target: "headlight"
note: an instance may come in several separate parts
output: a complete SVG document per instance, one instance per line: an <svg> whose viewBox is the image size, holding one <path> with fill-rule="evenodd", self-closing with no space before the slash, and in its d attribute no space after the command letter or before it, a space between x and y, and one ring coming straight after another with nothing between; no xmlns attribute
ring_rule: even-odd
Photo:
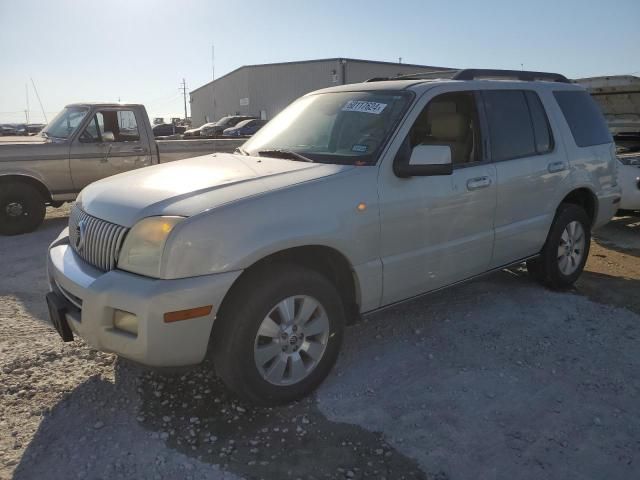
<svg viewBox="0 0 640 480"><path fill-rule="evenodd" d="M134 273L156 278L160 278L160 271L162 255L166 240L176 224L183 220L183 217L158 216L145 218L134 225L126 237L118 259L118 268Z"/></svg>

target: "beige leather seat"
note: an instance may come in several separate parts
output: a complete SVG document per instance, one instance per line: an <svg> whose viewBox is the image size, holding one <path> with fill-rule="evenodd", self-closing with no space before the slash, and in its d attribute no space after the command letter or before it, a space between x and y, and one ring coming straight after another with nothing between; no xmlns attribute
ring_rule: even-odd
<svg viewBox="0 0 640 480"><path fill-rule="evenodd" d="M454 112L433 112L430 119L430 133L423 143L427 144L448 145L451 147L452 161L455 164L465 163L469 161L469 157L472 147L472 140L469 126L469 120L467 116Z"/></svg>

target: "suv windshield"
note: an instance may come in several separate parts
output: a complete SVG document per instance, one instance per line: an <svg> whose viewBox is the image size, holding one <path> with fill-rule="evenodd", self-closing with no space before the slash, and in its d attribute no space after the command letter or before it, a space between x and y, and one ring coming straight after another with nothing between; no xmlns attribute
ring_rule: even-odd
<svg viewBox="0 0 640 480"><path fill-rule="evenodd" d="M243 146L243 150L251 155L258 155L263 151L283 150L298 153L316 162L347 164L372 164L376 162L378 154L408 106L411 93L404 91L363 91L351 92L322 93L303 97L292 104L268 123Z"/></svg>
<svg viewBox="0 0 640 480"><path fill-rule="evenodd" d="M42 132L43 136L65 139L69 138L82 121L90 109L86 107L66 107L54 118Z"/></svg>

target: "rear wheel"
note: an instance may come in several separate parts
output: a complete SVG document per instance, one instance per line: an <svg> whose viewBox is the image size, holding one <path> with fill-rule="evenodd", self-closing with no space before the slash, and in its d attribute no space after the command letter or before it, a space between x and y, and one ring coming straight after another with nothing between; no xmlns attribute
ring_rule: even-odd
<svg viewBox="0 0 640 480"><path fill-rule="evenodd" d="M5 235L13 235L31 232L37 228L42 222L45 216L46 211L45 202L39 191L34 187L30 185L21 183L13 184L0 184L0 234Z"/></svg>
<svg viewBox="0 0 640 480"><path fill-rule="evenodd" d="M588 257L590 245L590 229L591 223L587 214L580 206L569 204L562 204L559 209L540 257L527 262L527 267L530 274L539 281L552 288L557 289L567 288L574 284L582 272Z"/></svg>
<svg viewBox="0 0 640 480"><path fill-rule="evenodd" d="M219 315L213 335L212 350L216 371L228 387L243 399L257 404L272 405L289 402L308 395L324 380L335 362L341 345L345 320L344 308L335 287L323 276L315 271L292 265L273 264L251 273L238 282Z"/></svg>

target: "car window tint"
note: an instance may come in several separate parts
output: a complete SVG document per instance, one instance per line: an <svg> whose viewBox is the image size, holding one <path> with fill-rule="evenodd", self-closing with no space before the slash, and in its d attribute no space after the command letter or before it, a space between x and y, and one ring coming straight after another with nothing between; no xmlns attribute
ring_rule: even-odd
<svg viewBox="0 0 640 480"><path fill-rule="evenodd" d="M534 133L526 99L523 91L513 90L502 90L500 91L484 91L483 96L489 125L492 157L493 161L499 161L527 156L536 154Z"/></svg>
<svg viewBox="0 0 640 480"><path fill-rule="evenodd" d="M570 128L572 135L577 146L584 147L608 143L613 141L600 108L586 91L555 91L554 95Z"/></svg>
<svg viewBox="0 0 640 480"><path fill-rule="evenodd" d="M525 93L530 111L534 131L536 151L540 154L550 152L553 148L553 139L549 124L548 118L539 97L537 93L532 91L526 91Z"/></svg>

